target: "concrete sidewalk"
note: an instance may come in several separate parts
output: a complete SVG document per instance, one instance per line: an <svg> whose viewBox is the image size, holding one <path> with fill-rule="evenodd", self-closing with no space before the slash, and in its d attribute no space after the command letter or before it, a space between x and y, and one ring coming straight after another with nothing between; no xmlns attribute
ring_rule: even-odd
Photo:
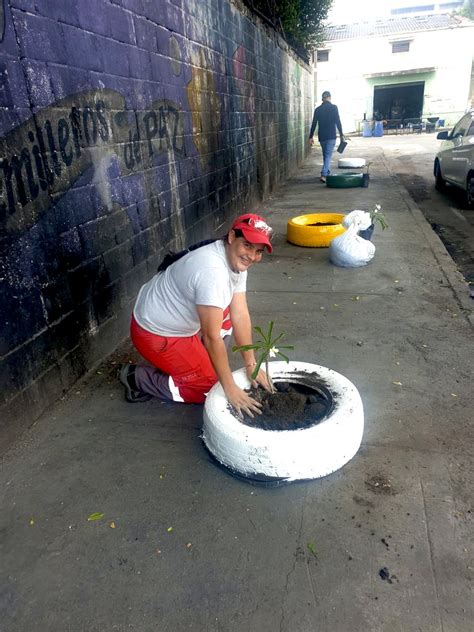
<svg viewBox="0 0 474 632"><path fill-rule="evenodd" d="M260 209L277 232L273 254L250 271L249 303L255 324L265 326L271 318L295 348L291 359L313 362L335 369L356 384L365 406L365 432L361 450L343 469L323 479L273 488L256 487L237 480L212 464L199 439L203 407L161 403L127 404L114 376L117 363L129 356L125 346L39 420L3 459L1 472L0 625L2 632L128 631L285 632L472 632L474 618L472 542L473 348L472 318L467 288L449 256L417 208L391 174L381 139L352 139L349 155L373 159L369 189L329 189L318 182L320 155L316 149L294 178ZM306 212L368 209L379 202L390 222L389 230L375 232L376 255L371 265L356 269L337 268L328 262L328 249L303 249L285 242L287 219ZM95 522L86 519L96 511L105 515Z"/></svg>

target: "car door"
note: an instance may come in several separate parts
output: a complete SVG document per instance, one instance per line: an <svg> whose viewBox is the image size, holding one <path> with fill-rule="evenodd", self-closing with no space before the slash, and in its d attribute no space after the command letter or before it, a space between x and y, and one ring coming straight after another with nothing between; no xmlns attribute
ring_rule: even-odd
<svg viewBox="0 0 474 632"><path fill-rule="evenodd" d="M454 128L450 131L446 139L441 144L437 153L437 158L439 161L441 168L442 177L446 180L451 180L452 174L452 152L456 145L454 139L459 130L460 121L458 121Z"/></svg>
<svg viewBox="0 0 474 632"><path fill-rule="evenodd" d="M465 186L469 157L472 150L472 144L468 142L469 138L468 133L472 124L472 115L469 113L460 120L453 130L451 138L453 145L448 162L448 172L445 171L446 179L460 186Z"/></svg>

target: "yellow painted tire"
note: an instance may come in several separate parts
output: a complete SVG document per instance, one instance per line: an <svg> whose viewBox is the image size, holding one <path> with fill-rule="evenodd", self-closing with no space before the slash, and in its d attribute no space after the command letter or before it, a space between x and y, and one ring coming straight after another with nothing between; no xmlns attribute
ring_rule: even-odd
<svg viewBox="0 0 474 632"><path fill-rule="evenodd" d="M331 213L318 213L314 214L301 215L290 219L287 225L287 240L291 243L299 246L310 247L328 247L333 239L337 236L341 234L346 230L341 224L345 214ZM330 225L317 226L311 225L317 223Z"/></svg>

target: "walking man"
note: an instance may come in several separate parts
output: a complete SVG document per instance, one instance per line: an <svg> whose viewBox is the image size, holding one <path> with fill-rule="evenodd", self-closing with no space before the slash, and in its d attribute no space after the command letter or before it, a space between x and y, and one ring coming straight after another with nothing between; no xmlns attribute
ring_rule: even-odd
<svg viewBox="0 0 474 632"><path fill-rule="evenodd" d="M326 178L330 173L330 165L332 154L334 150L336 142L336 127L339 132L341 143L344 138L341 123L337 106L331 103L331 95L329 91L324 91L322 95L322 104L315 109L309 137L309 144L314 145L313 136L317 125L318 129L318 139L322 148L323 158L323 165L322 167L320 181L326 183Z"/></svg>

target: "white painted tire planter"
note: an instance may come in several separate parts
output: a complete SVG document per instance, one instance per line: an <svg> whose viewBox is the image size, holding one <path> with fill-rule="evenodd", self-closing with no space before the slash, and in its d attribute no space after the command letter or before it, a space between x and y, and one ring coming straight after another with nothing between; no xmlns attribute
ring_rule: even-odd
<svg viewBox="0 0 474 632"><path fill-rule="evenodd" d="M328 368L309 363L276 361L269 364L270 374L275 381L311 384L311 373L323 383L333 397L334 404L328 415L311 427L292 430L266 430L246 425L240 422L231 411L221 386L218 382L208 394L204 408L204 421L202 438L207 448L216 460L238 476L247 478L251 481L272 481L286 482L319 478L338 470L357 453L362 439L364 422L363 405L357 389L347 378ZM235 382L242 388L250 387L244 368L233 372Z"/></svg>
<svg viewBox="0 0 474 632"><path fill-rule="evenodd" d="M338 162L338 168L361 168L366 166L366 160L362 158L341 158Z"/></svg>

